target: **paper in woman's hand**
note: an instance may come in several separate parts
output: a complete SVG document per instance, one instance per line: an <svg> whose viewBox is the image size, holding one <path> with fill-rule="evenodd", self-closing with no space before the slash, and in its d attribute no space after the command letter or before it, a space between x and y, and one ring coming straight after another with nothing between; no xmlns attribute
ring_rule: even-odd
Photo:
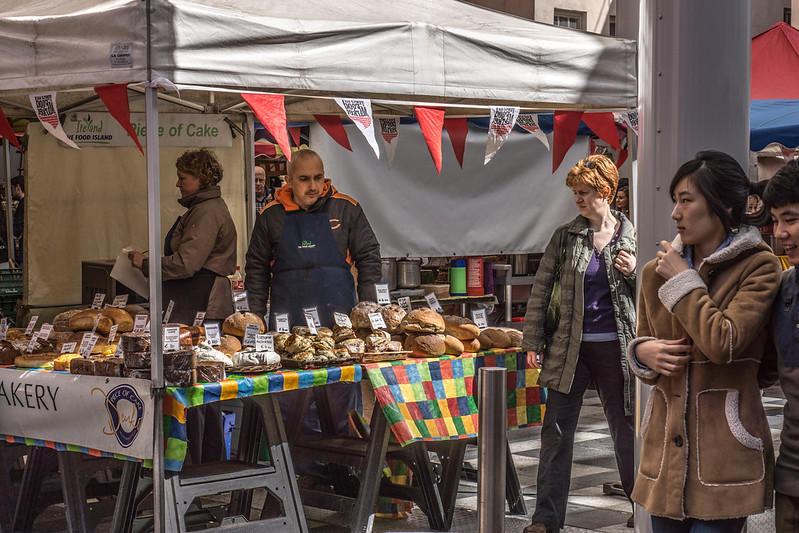
<svg viewBox="0 0 799 533"><path fill-rule="evenodd" d="M147 299L149 298L149 281L140 270L132 266L128 257L128 253L133 248L123 248L115 263L110 275L114 279L131 289L141 296Z"/></svg>

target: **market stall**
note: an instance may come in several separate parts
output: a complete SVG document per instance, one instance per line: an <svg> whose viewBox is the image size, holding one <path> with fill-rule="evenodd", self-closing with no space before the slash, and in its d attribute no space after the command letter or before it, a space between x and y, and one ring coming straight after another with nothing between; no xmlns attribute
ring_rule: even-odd
<svg viewBox="0 0 799 533"><path fill-rule="evenodd" d="M0 30L5 36L0 63L0 106L8 116L54 116L57 124L60 111L79 113L100 106L93 89L100 84L128 84L132 110L145 113L146 131L159 132L159 112L230 112L243 126L246 141L241 153L245 174L251 173L252 117L246 111L240 92L261 92L279 94L288 116L308 119L317 114L339 114L341 109L332 97L343 96L369 99L378 113L412 115L414 107L446 107L448 116L486 115L489 106L518 106L525 109L627 111L636 106L635 44L529 22L456 2L350 2L345 13L338 3L316 1L304 5L299 19L295 6L281 2L244 1L233 4L211 0L180 2L168 0L95 2L83 0L66 4L50 0L26 6L6 1L0 5ZM158 144L139 136L146 148L148 249L161 249L161 159ZM55 220L41 203L39 212L26 210L29 231L41 231L37 247L26 249L26 263L52 262L52 250L64 250L65 237L60 234L48 242L40 220ZM156 530L163 530L163 461L161 416L154 416L153 449L156 502ZM150 263L150 293L153 345L161 348L160 262L157 254ZM164 390L162 359L153 357L153 413L161 413ZM39 174L30 168L29 182L54 180L48 169ZM95 149L84 149L80 154L90 162ZM92 170L93 179L107 179L107 173ZM375 63L375 50L391 50ZM145 158L139 161L139 176L144 176ZM85 207L89 209L106 198L96 198ZM43 100L58 106L41 109ZM26 286L41 280L27 278ZM51 123L50 134L59 129ZM34 93L44 100L29 98Z"/></svg>

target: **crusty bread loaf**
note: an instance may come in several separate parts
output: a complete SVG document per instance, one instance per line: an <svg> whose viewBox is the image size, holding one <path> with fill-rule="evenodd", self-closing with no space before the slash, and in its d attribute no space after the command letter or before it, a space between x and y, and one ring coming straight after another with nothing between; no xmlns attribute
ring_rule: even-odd
<svg viewBox="0 0 799 533"><path fill-rule="evenodd" d="M103 335L107 335L114 324L112 319L108 316L103 314L102 310L94 309L88 309L74 315L70 319L70 329L73 331L89 331L93 329L96 321L97 326L95 331Z"/></svg>
<svg viewBox="0 0 799 533"><path fill-rule="evenodd" d="M496 328L506 333L510 339L512 347L517 347L521 346L523 336L522 332L516 329L512 328L504 327Z"/></svg>
<svg viewBox="0 0 799 533"><path fill-rule="evenodd" d="M24 340L32 338L25 334L25 330L18 328L9 328L6 335L6 340L10 341L17 340Z"/></svg>
<svg viewBox="0 0 799 533"><path fill-rule="evenodd" d="M8 341L0 341L0 365L13 365L16 358L21 355L21 351L10 342Z"/></svg>
<svg viewBox="0 0 799 533"><path fill-rule="evenodd" d="M232 315L228 316L223 323L223 331L224 333L240 337L244 336L247 324L253 323L260 326L259 333L264 333L266 330L263 320L256 314L249 312L237 312Z"/></svg>
<svg viewBox="0 0 799 533"><path fill-rule="evenodd" d="M73 309L58 314L54 318L52 323L54 332L58 332L73 331L70 327L70 321L71 317L83 311L82 309Z"/></svg>
<svg viewBox="0 0 799 533"><path fill-rule="evenodd" d="M450 335L460 340L468 340L477 338L479 336L480 332L479 328L470 319L454 315L442 315L445 322L445 334Z"/></svg>
<svg viewBox="0 0 799 533"><path fill-rule="evenodd" d="M224 335L220 337L220 345L215 348L224 353L230 357L234 354L242 349L241 343L235 336L229 335Z"/></svg>
<svg viewBox="0 0 799 533"><path fill-rule="evenodd" d="M444 332L445 328L444 318L431 308L419 308L412 311L405 315L402 321L402 331L407 332L438 333Z"/></svg>
<svg viewBox="0 0 799 533"><path fill-rule="evenodd" d="M405 310L396 304L389 304L384 306L380 310L380 312L386 325L386 330L391 333L396 334L402 332L401 325L402 321L406 314Z"/></svg>
<svg viewBox="0 0 799 533"><path fill-rule="evenodd" d="M375 302L367 301L361 301L350 311L350 319L353 328L366 328L371 329L371 322L368 316L371 313L380 312L380 305Z"/></svg>
<svg viewBox="0 0 799 533"><path fill-rule="evenodd" d="M485 350L497 348L498 349L508 348L512 346L511 340L507 333L497 328L487 328L482 331L478 339L481 345L481 349Z"/></svg>
<svg viewBox="0 0 799 533"><path fill-rule="evenodd" d="M76 342L76 350L78 350L82 341L83 336L86 331L76 331L66 340L56 344L56 349L61 350L64 344L72 342ZM105 348L108 346L107 337L98 334L98 339L93 348L90 354L102 354Z"/></svg>
<svg viewBox="0 0 799 533"><path fill-rule="evenodd" d="M469 340L463 340L461 341L464 347L464 353L476 353L481 349L481 345L479 339L473 339Z"/></svg>
<svg viewBox="0 0 799 533"><path fill-rule="evenodd" d="M435 334L429 334L427 335L421 335L414 337L412 342L413 344L412 355L415 357L437 357L446 354L446 344L442 336Z"/></svg>
<svg viewBox="0 0 799 533"><path fill-rule="evenodd" d="M133 330L134 320L130 314L123 309L113 307L109 307L102 310L103 315L107 316L113 321L113 325L117 325L117 333L131 332Z"/></svg>
<svg viewBox="0 0 799 533"><path fill-rule="evenodd" d="M454 355L459 356L464 353L464 344L460 340L455 337L451 335L444 335L445 349L445 355Z"/></svg>

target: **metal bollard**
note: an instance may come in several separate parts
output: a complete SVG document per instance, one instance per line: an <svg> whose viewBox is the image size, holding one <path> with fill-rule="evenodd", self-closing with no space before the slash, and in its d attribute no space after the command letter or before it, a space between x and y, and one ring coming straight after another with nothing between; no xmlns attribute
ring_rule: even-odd
<svg viewBox="0 0 799 533"><path fill-rule="evenodd" d="M494 367L479 368L479 378L478 469L478 520L480 533L504 533L504 524L506 477L506 404L507 400L506 385L507 369Z"/></svg>

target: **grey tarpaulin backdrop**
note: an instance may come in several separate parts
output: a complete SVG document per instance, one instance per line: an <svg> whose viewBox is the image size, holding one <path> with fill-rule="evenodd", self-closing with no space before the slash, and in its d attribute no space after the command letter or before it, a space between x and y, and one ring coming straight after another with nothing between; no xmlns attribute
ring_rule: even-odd
<svg viewBox="0 0 799 533"><path fill-rule="evenodd" d="M483 165L487 131L470 126L465 150L463 170L459 166L445 131L442 138L442 173L438 175L423 138L418 124L401 124L399 143L392 168L388 169L382 138L378 142L381 148L381 159L377 159L361 133L353 125L345 126L354 152L343 149L318 125L311 126L311 146L323 156L326 174L340 192L350 195L361 203L381 243L381 254L385 257L419 256L478 255L509 253L542 252L555 228L577 215L571 192L565 185L566 174L573 164L588 154L588 137L579 137L555 174L551 173L551 153L531 135L513 131L505 144L487 165Z"/></svg>

